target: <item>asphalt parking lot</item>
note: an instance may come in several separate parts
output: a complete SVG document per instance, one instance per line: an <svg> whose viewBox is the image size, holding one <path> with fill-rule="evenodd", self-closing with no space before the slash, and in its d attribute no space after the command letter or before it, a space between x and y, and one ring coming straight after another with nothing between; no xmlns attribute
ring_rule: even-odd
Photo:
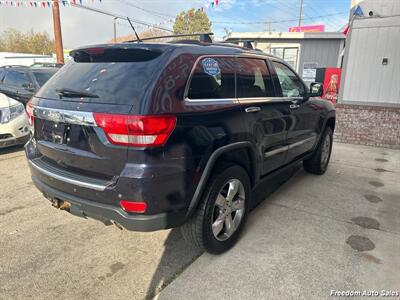
<svg viewBox="0 0 400 300"><path fill-rule="evenodd" d="M330 298L331 290L400 290L400 151L378 148L340 144L334 144L333 156L328 172L320 177L307 174L300 168L294 168L287 178L280 178L256 192L259 199L267 197L250 215L245 234L234 249L221 256L203 255L188 247L182 240L178 229L149 233L141 233L122 231L112 226L107 227L96 221L80 219L51 207L32 184L23 151L19 149L0 150L0 299L138 299L151 298L155 295L162 299L283 299L296 298L313 299Z"/></svg>
<svg viewBox="0 0 400 300"><path fill-rule="evenodd" d="M114 226L106 226L96 220L85 220L53 208L41 195L32 184L24 153L21 149L13 149L0 153L0 299L139 299L152 298L158 290L173 279L182 269L193 261L200 254L192 249L188 248L180 236L179 230L168 230L150 233L142 233L122 231Z"/></svg>

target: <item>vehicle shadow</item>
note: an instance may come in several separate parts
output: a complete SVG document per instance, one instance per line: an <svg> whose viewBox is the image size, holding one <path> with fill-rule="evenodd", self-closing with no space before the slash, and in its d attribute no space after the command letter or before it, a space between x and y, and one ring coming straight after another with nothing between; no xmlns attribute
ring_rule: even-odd
<svg viewBox="0 0 400 300"><path fill-rule="evenodd" d="M24 146L22 145L15 145L17 146L13 146L5 148L0 149L0 155L10 154L23 151L24 150Z"/></svg>
<svg viewBox="0 0 400 300"><path fill-rule="evenodd" d="M152 299L164 288L169 284L178 276L192 263L202 254L199 250L193 248L184 241L179 228L172 229L164 243L165 249L146 293L146 299ZM298 164L259 185L253 192L253 201L252 210L269 196L296 174L301 168L301 164Z"/></svg>
<svg viewBox="0 0 400 300"><path fill-rule="evenodd" d="M263 182L257 186L253 193L252 205L251 210L255 208L265 200L268 201L266 198L276 191L284 184L290 180L294 175L302 169L302 165L303 164L299 163L269 179Z"/></svg>
<svg viewBox="0 0 400 300"><path fill-rule="evenodd" d="M185 242L182 236L179 228L173 228L170 232L164 244L165 248L162 256L148 288L145 299L151 299L183 272L185 268L193 262L202 254L199 250L192 247Z"/></svg>

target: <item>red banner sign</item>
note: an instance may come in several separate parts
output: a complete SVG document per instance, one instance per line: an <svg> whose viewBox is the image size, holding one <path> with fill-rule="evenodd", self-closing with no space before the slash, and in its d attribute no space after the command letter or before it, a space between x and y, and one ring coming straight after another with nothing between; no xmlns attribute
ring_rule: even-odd
<svg viewBox="0 0 400 300"><path fill-rule="evenodd" d="M325 25L305 25L307 26L302 26L298 27L298 26L289 28L289 32L324 32L325 28Z"/></svg>

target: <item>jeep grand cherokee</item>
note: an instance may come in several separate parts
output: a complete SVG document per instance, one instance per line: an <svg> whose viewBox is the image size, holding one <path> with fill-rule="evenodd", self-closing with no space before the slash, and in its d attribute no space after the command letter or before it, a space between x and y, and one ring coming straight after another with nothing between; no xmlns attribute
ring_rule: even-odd
<svg viewBox="0 0 400 300"><path fill-rule="evenodd" d="M335 120L334 106L318 98L322 93L321 84L311 84L311 93L299 76L281 59L253 50L223 43L191 42L180 41L175 43L129 43L84 47L71 51L72 60L57 72L32 99L27 108L34 125L34 135L25 148L35 186L57 207L64 209L77 216L93 218L131 230L150 231L181 226L184 238L200 248L213 253L224 252L234 245L243 229L252 199L252 192L257 185L291 165L303 160L305 171L321 175L326 171L330 157Z"/></svg>

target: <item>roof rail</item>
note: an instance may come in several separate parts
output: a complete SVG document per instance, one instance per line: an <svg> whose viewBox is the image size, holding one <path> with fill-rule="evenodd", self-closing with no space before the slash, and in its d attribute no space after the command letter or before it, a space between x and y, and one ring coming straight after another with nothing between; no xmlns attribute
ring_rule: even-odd
<svg viewBox="0 0 400 300"><path fill-rule="evenodd" d="M243 41L243 47L246 48L250 49L254 49L252 45L252 41L246 40L247 41Z"/></svg>
<svg viewBox="0 0 400 300"><path fill-rule="evenodd" d="M201 42L213 43L212 42L211 36L214 35L212 32L207 32L209 33L202 33L184 34L166 35L162 36L158 36L146 38L142 38L139 40L135 40L125 41L128 42L138 42L147 40L151 40L165 38L184 37L199 36Z"/></svg>
<svg viewBox="0 0 400 300"><path fill-rule="evenodd" d="M232 41L228 40L224 40L226 41L219 42L225 44L236 45L238 47L245 48L249 49L254 50L253 44L251 43L255 41L247 40L236 40ZM243 43L243 46L241 46L240 47L239 42Z"/></svg>
<svg viewBox="0 0 400 300"><path fill-rule="evenodd" d="M170 41L167 43L174 44L200 44L201 42L197 40L194 40L185 39L181 40Z"/></svg>

